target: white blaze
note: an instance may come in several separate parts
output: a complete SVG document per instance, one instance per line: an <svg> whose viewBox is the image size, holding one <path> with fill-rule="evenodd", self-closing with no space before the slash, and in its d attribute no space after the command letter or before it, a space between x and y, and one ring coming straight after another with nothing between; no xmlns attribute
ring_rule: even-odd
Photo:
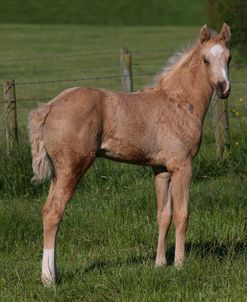
<svg viewBox="0 0 247 302"><path fill-rule="evenodd" d="M221 70L223 77L224 78L226 82L229 82L227 74L225 69L223 68L221 68Z"/></svg>
<svg viewBox="0 0 247 302"><path fill-rule="evenodd" d="M220 44L217 44L213 46L210 48L210 51L214 56L219 58L222 53L223 53L224 49Z"/></svg>
<svg viewBox="0 0 247 302"><path fill-rule="evenodd" d="M219 59L222 54L223 54L224 50L223 46L219 44L215 44L217 45L212 46L210 49L211 54L215 56L215 57ZM229 88L229 84L230 85L227 73L226 67L222 68L221 66L220 70L221 68L221 73L223 77L226 82L227 86L226 87L226 92Z"/></svg>

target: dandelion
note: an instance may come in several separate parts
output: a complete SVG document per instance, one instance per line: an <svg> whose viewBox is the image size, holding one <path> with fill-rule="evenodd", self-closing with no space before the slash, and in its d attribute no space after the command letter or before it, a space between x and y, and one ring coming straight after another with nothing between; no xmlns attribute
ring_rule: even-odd
<svg viewBox="0 0 247 302"><path fill-rule="evenodd" d="M235 143L235 145L238 145L239 144L237 140Z"/></svg>
<svg viewBox="0 0 247 302"><path fill-rule="evenodd" d="M241 102L242 103L244 99L241 97L239 98L239 102Z"/></svg>

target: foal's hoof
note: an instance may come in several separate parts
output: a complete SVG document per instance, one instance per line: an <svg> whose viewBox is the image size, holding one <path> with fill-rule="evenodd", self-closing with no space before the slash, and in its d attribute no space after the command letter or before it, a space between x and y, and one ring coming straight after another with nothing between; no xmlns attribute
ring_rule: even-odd
<svg viewBox="0 0 247 302"><path fill-rule="evenodd" d="M42 275L41 277L43 285L45 286L43 287L51 287L56 285L56 278L52 278L51 276Z"/></svg>
<svg viewBox="0 0 247 302"><path fill-rule="evenodd" d="M180 261L178 261L176 262L175 260L174 265L176 269L181 269L184 265L184 260Z"/></svg>
<svg viewBox="0 0 247 302"><path fill-rule="evenodd" d="M156 260L155 265L157 268L166 268L167 266L167 262L164 260Z"/></svg>

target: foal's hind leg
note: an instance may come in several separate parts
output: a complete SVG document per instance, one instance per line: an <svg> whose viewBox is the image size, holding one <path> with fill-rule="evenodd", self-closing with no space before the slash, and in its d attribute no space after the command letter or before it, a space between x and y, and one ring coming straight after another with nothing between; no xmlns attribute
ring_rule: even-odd
<svg viewBox="0 0 247 302"><path fill-rule="evenodd" d="M172 187L173 203L174 219L174 223L176 231L175 259L175 266L179 266L183 263L185 256L185 238L189 217L189 194L191 182L192 174L192 163L191 159L189 159L179 165L179 169L175 170L172 176Z"/></svg>
<svg viewBox="0 0 247 302"><path fill-rule="evenodd" d="M157 220L159 228L159 232L157 249L156 262L156 266L165 266L167 263L165 252L165 246L166 236L169 229L171 223L172 209L171 190L170 177L170 173L166 172L157 173L161 171L155 171L156 175L155 176L155 181L157 201Z"/></svg>
<svg viewBox="0 0 247 302"><path fill-rule="evenodd" d="M79 180L82 174L86 172L86 171L94 161L94 157L88 157L81 161L79 166L71 165L68 161L64 163L64 168L59 168L56 172L56 179L51 180L51 185L49 194L46 202L43 208L43 216L44 238L44 246L42 264L42 280L44 285L48 286L56 282L55 244L57 231L65 208L68 202L72 196Z"/></svg>
<svg viewBox="0 0 247 302"><path fill-rule="evenodd" d="M44 284L48 285L50 281L52 284L52 280L55 280L56 276L55 258L54 251L54 244L50 243L49 246L47 242L46 243L43 251L42 266L42 279ZM45 205L48 205L53 197L56 180L54 177L51 181L50 186L48 197L46 202ZM44 228L44 234L46 233L45 230L45 225ZM44 213L45 206L43 209L43 215Z"/></svg>

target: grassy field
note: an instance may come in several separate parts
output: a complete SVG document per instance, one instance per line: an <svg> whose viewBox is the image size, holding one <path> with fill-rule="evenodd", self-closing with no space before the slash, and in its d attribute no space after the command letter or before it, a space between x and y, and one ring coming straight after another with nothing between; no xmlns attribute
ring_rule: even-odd
<svg viewBox="0 0 247 302"><path fill-rule="evenodd" d="M116 27L110 26L91 26L69 25L0 25L0 36L4 38L4 42L1 46L0 51L0 80L5 81L6 79L13 78L17 81L21 82L29 80L45 80L71 78L85 75L90 75L103 74L102 69L108 74L111 70L108 65L115 66L119 73L119 62L120 48L127 47L132 51L149 51L149 53L143 54L134 53L134 64L139 63L141 58L145 67L145 59L152 63L153 65L159 63L155 68L161 68L165 61L175 50L185 46L190 42L193 42L197 37L200 27L179 27L179 31L175 26L162 27L142 26L137 27L123 26ZM164 52L156 53L156 58L151 51L161 50ZM94 73L91 69L94 68L99 67ZM136 55L140 60L136 62ZM149 56L153 59L151 62ZM85 72L89 70L91 73Z"/></svg>
<svg viewBox="0 0 247 302"><path fill-rule="evenodd" d="M244 83L234 85L230 101L230 120L232 139L232 148L228 160L218 161L215 156L211 116L207 121L202 149L194 165L194 175L190 198L191 216L187 239L187 261L179 271L172 266L174 250L174 231L172 226L168 241L168 253L169 265L167 269L155 269L154 264L157 236L155 195L152 172L147 168L125 165L102 160L98 160L81 182L65 213L58 237L58 264L60 272L58 286L51 289L43 288L40 281L40 272L42 249L42 232L41 209L47 194L48 184L35 187L29 182L32 174L30 151L23 132L19 152L10 158L6 157L5 150L1 143L0 157L0 301L246 301L247 275L246 267L247 249L247 204L246 87ZM136 58L135 73L159 70L168 55L196 38L199 28L151 27L101 27L46 25L0 25L0 35L7 34L6 42L1 47L0 76L1 82L13 77L18 83L25 82L76 78L82 75L86 76L95 75L94 67L114 65L113 71L106 67L98 73L115 74L119 69L119 49L126 45L135 51ZM36 102L34 97L45 96L45 87L32 86L30 91L17 85L17 95L22 95L19 103L29 92L31 100L19 116L21 125L25 125L26 113ZM235 81L246 78L246 70L234 66L232 76ZM108 85L111 89L119 90L120 82L100 82L90 81L90 86ZM151 76L136 79L136 88L151 81ZM114 53L110 56L92 56L91 52ZM139 52L150 49L163 49L165 53ZM56 86L52 91L48 86L46 93L57 92L63 87ZM67 82L64 86L75 82Z"/></svg>

